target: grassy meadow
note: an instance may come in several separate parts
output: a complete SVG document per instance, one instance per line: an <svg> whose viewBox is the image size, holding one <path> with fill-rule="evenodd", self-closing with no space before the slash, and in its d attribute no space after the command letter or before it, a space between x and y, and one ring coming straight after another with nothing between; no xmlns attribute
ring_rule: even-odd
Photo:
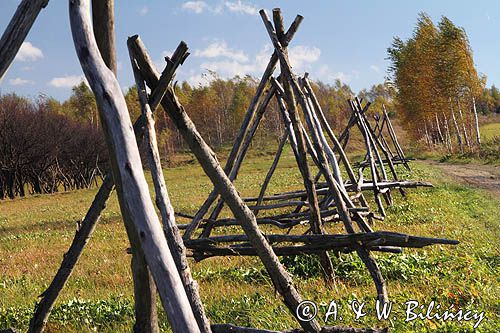
<svg viewBox="0 0 500 333"><path fill-rule="evenodd" d="M405 199L394 191L395 205L389 209L386 221L376 223L375 229L401 232L415 235L441 237L460 240L459 246L440 246L405 250L403 255L375 253L387 281L390 298L395 302L394 313L397 318L382 322L376 319L374 311L375 288L361 261L354 255L333 256L338 279L335 287L324 285L315 260L285 258L284 262L294 275L296 285L304 297L320 304L320 314L324 314L328 303L333 300L340 304L341 321L328 321L327 325L388 326L395 332L472 332L473 322L444 322L436 320L416 320L405 324L403 303L411 299L426 303L434 301L447 308L452 306L486 312L477 332L496 332L500 324L498 239L499 235L498 199L484 192L455 183L438 170L416 160L411 174L404 174L408 178L430 180L435 184L434 188L410 189ZM75 233L76 222L82 218L97 189L0 201L0 330L9 327L26 328L37 297L50 282ZM115 194L113 195L96 230L75 270L58 301L49 321L49 332L130 332L133 322L133 292L130 268L130 256L126 252L128 245ZM298 326L277 295L257 258L213 258L191 265L193 273L200 285L201 295L212 323L227 323L271 329L286 329ZM165 170L166 182L176 211L193 214L213 187L198 165L194 162ZM243 195L256 195L273 157L272 153L253 153L244 166L235 185ZM273 193L300 188L301 181L291 153L287 150L267 193ZM367 302L368 315L356 321L347 303L354 299ZM162 330L169 332L164 313L160 311ZM340 231L340 225L329 226L329 232Z"/></svg>

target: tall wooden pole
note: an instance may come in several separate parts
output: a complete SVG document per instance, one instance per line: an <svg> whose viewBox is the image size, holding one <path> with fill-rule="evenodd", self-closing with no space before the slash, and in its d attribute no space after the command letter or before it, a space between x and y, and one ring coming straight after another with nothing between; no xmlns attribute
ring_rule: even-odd
<svg viewBox="0 0 500 333"><path fill-rule="evenodd" d="M115 29L114 6L114 0L92 0L92 13L94 33L99 50L104 61L107 66L116 76L117 72L117 65L115 45Z"/></svg>
<svg viewBox="0 0 500 333"><path fill-rule="evenodd" d="M128 233L132 251L131 269L133 274L135 309L135 319L134 330L144 332L150 332L154 333L159 331L156 307L156 300L157 292L150 272L147 267L145 258L139 242L132 231ZM115 33L114 0L92 0L92 22L95 39L102 58L107 67L113 72L116 78L117 72ZM125 213L122 217L128 230L134 229L134 224L129 214ZM119 193L120 189L117 188L118 195L124 195Z"/></svg>
<svg viewBox="0 0 500 333"><path fill-rule="evenodd" d="M202 333L211 333L209 322L204 312L203 306L199 295L197 283L193 280L186 256L184 244L175 220L175 214L168 193L165 181L156 137L155 124L153 116L154 108L158 105L160 101L155 102L153 95L157 92L161 99L165 93L174 73L171 71L163 84L158 86L149 99L147 93L145 84L131 53L130 55L131 61L141 106L141 112L146 122L145 131L145 135L146 151L153 181L156 197L156 204L160 212L167 241L192 308L199 327ZM173 58L176 57L176 61L184 59L187 54L187 48L186 44L182 42L174 54ZM149 100L152 100L151 105Z"/></svg>
<svg viewBox="0 0 500 333"><path fill-rule="evenodd" d="M129 237L135 235L139 240L147 262L152 274L169 321L174 332L199 332L195 319L162 229L160 222L156 213L150 196L132 126L121 88L114 75L106 66L101 56L91 29L90 6L90 0L69 0L70 20L75 48L83 70L96 97L106 139L110 152L111 165L117 189L122 215L130 215L135 227L127 226Z"/></svg>
<svg viewBox="0 0 500 333"><path fill-rule="evenodd" d="M0 40L0 81L1 81L14 59L41 10L47 6L49 0L23 0L19 5L15 13Z"/></svg>
<svg viewBox="0 0 500 333"><path fill-rule="evenodd" d="M255 216L239 195L235 187L217 160L215 154L203 139L175 95L173 89L169 88L161 104L183 136L193 153L197 158L205 172L234 215L238 219L250 242L259 256L271 279L276 289L282 296L291 313L296 317L296 310L302 299L293 284L291 277L282 266L272 248L258 227ZM159 75L154 67L153 62L147 53L144 45L137 35L129 39L128 43L139 65L141 73L149 87L153 90L158 85ZM319 324L314 320L307 322L298 320L300 324L307 332L319 332Z"/></svg>

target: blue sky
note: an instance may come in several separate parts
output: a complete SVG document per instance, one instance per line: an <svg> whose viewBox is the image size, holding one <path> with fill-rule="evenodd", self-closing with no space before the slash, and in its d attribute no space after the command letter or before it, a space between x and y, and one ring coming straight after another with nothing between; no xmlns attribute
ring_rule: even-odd
<svg viewBox="0 0 500 333"><path fill-rule="evenodd" d="M304 15L304 20L290 47L292 65L297 73L310 72L312 77L330 83L337 79L349 84L355 92L384 80L387 68L386 51L394 36L410 37L419 11L426 11L436 22L443 14L467 31L478 71L488 76L488 84L500 85L500 17L500 1L434 1L430 0L410 1L383 0L377 1L362 0L350 1L252 1L226 0L204 1L116 0L117 47L119 66L118 76L121 86L125 89L133 83L125 41L129 35L139 34L159 66L163 67L162 60L164 55L171 53L181 40L187 41L191 55L179 71L177 79L196 84L206 82L207 69L214 70L222 77L250 74L259 78L272 52L269 38L258 14L260 8L282 7L287 26L297 14ZM67 0L51 0L47 8L40 14L10 70L0 83L0 93L14 92L34 98L41 92L64 101L70 94L72 86L82 80L82 73L73 47L67 11ZM0 0L0 29L3 33L20 0Z"/></svg>

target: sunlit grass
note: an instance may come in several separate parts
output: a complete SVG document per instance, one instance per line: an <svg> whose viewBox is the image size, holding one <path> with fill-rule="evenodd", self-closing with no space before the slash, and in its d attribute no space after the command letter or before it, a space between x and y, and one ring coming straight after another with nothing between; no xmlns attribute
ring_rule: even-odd
<svg viewBox="0 0 500 333"><path fill-rule="evenodd" d="M457 246L439 246L405 251L403 255L376 254L388 283L390 298L400 304L411 298L427 303L434 299L446 306L454 304L486 311L487 320L479 327L485 332L494 332L499 322L498 282L499 255L497 250L499 233L498 201L487 194L452 182L437 170L415 161L413 173L407 177L432 181L437 187L430 189L409 190L406 199L394 193L395 205L387 210L388 218L374 227L378 230L388 230L417 235L451 238L462 242ZM91 190L36 196L0 202L0 329L12 326L25 329L38 295L44 290L52 278L74 235L76 223L84 214L97 190ZM98 227L60 298L48 325L51 332L105 331L130 331L133 321L133 291L129 267L130 257L126 252L128 244L115 194L113 195ZM297 326L271 285L258 258L214 258L192 264L193 274L200 284L201 295L211 320L216 323L229 322L241 325L272 329L285 329ZM333 261L338 273L337 290L325 285L318 274L303 276L296 271L296 285L305 298L325 304L335 299L346 307L353 298L374 302L375 289L365 268L355 255L343 255ZM166 180L175 210L193 214L212 189L212 185L196 163L165 169ZM331 325L338 324L359 326L390 326L397 332L426 331L429 327L441 332L470 331L473 324L432 322L403 323L402 309L396 308L399 320L379 323L373 314L357 321L346 311L343 322L327 322ZM263 152L251 157L245 164L236 182L237 189L245 196L256 195L274 156ZM302 182L291 152L287 150L267 193L273 193L300 188ZM165 318L161 313L163 329L168 330Z"/></svg>

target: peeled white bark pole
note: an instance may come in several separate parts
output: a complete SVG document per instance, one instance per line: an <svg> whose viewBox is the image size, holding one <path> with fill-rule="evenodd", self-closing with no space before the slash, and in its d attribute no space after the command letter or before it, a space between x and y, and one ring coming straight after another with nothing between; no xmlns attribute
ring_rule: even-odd
<svg viewBox="0 0 500 333"><path fill-rule="evenodd" d="M37 17L41 10L48 4L49 0L23 0L19 5L14 15L2 36L0 40L0 81L1 81L14 59Z"/></svg>
<svg viewBox="0 0 500 333"><path fill-rule="evenodd" d="M110 152L113 175L117 188L121 188L123 195L120 201L120 206L122 211L126 210L131 216L136 228L145 257L154 279L164 308L174 332L200 332L198 327L164 235L160 222L154 208L143 171L137 144L125 101L120 86L112 72L108 69L101 57L91 28L90 5L90 0L69 0L70 20L75 48L83 70L95 95L100 111L100 115Z"/></svg>
<svg viewBox="0 0 500 333"><path fill-rule="evenodd" d="M475 99L476 98L472 97L472 102L474 118L476 135L476 136L477 143L480 147L481 143L480 131L479 126L478 115L476 107Z"/></svg>

